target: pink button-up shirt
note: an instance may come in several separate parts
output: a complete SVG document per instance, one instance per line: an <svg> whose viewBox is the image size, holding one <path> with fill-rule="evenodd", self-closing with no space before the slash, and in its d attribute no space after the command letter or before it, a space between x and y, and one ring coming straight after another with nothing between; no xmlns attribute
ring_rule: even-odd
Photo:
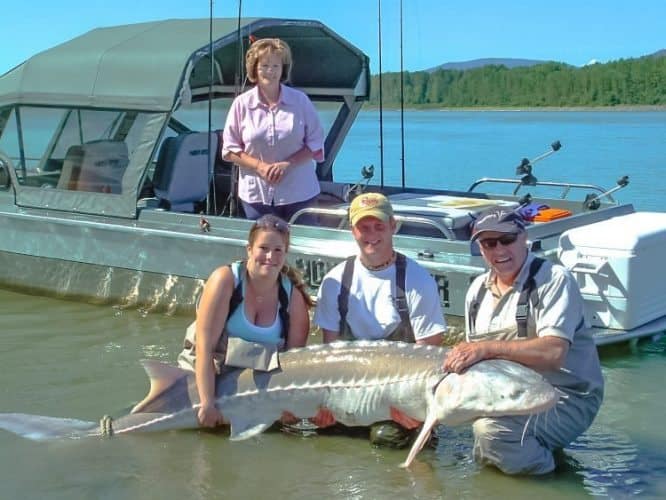
<svg viewBox="0 0 666 500"><path fill-rule="evenodd" d="M324 133L316 109L305 93L281 84L280 99L276 107L272 110L260 100L258 89L254 87L235 98L228 113L224 129L222 155L244 152L267 163L272 163L285 160L305 146L314 152L320 151L317 161L323 161ZM279 184L270 184L259 176L255 170L240 167L238 193L241 199L249 203L257 203L283 205L308 200L321 192L312 159L301 164L289 166Z"/></svg>

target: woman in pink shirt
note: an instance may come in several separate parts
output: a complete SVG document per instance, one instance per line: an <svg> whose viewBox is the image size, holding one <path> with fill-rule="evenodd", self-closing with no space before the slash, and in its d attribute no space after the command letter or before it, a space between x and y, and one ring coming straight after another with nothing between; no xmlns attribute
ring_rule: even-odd
<svg viewBox="0 0 666 500"><path fill-rule="evenodd" d="M324 160L324 133L316 109L306 94L281 83L288 80L292 64L291 51L286 43L276 37L254 41L246 54L246 70L249 81L256 84L253 88L236 97L229 110L224 129L222 155L225 160L236 163L240 167L238 193L247 218L256 219L262 215L271 213L287 220L297 211L313 203L320 190L315 170L315 161L320 162Z"/></svg>

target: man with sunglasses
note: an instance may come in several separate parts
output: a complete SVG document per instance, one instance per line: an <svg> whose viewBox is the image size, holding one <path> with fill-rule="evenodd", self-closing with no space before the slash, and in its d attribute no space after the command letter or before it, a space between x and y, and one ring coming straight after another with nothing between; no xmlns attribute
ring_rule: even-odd
<svg viewBox="0 0 666 500"><path fill-rule="evenodd" d="M479 464L492 465L509 474L545 474L555 469L553 451L563 449L590 426L602 402L604 384L597 351L591 334L586 328L583 315L584 303L575 279L565 267L537 257L529 251L525 223L518 213L504 209L494 209L483 213L474 221L471 242L478 242L481 253L490 270L472 283L466 297L466 341L455 346L448 354L444 362L444 370L460 373L473 364L485 359L505 359L524 364L542 373L563 395L556 408L528 423L529 417L481 418L474 423L474 457Z"/></svg>

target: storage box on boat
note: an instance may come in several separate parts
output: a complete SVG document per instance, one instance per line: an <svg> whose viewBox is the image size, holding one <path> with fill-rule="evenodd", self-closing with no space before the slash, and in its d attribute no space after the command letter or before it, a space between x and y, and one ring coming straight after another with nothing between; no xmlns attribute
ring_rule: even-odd
<svg viewBox="0 0 666 500"><path fill-rule="evenodd" d="M575 274L586 304L586 316L592 325L606 328L630 330L666 314L666 274L664 262L664 252L666 248L666 213L652 212L644 212L625 215L567 231L561 235L559 245L559 260Z"/></svg>
<svg viewBox="0 0 666 500"><path fill-rule="evenodd" d="M465 240L469 239L470 225L473 216L485 210L496 207L504 207L512 209L518 208L518 203L504 200L442 195L426 195L418 193L407 192L389 196L395 213L401 215L411 215L435 220L455 233L457 239ZM418 230L413 232L418 235Z"/></svg>

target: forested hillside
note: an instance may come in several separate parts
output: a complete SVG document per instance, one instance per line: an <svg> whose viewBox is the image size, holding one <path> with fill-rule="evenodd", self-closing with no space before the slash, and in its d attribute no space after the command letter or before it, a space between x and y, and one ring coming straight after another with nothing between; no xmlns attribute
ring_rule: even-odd
<svg viewBox="0 0 666 500"><path fill-rule="evenodd" d="M666 105L666 57L647 56L640 58L619 60L604 64L595 64L579 68L560 63L547 63L534 66L509 69L504 66L491 65L469 70L439 70L429 73L425 71L404 73L404 105L414 107L517 107L521 106L544 107L642 105ZM383 105L391 107L400 105L400 73L384 73L382 77L383 93ZM371 104L378 105L379 78L376 74L372 79Z"/></svg>

